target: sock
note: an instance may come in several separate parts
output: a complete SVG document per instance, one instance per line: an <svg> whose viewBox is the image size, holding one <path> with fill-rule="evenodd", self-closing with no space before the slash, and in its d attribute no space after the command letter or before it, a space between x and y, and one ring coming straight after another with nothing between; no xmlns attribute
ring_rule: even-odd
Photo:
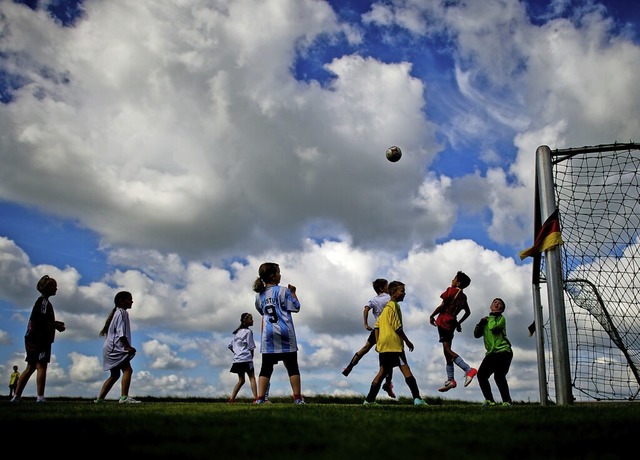
<svg viewBox="0 0 640 460"><path fill-rule="evenodd" d="M449 381L453 381L454 379L454 369L453 364L446 364L446 371L447 377Z"/></svg>
<svg viewBox="0 0 640 460"><path fill-rule="evenodd" d="M356 353L355 353L347 367L350 369L351 369L357 365L360 359L360 356Z"/></svg>
<svg viewBox="0 0 640 460"><path fill-rule="evenodd" d="M382 382L378 383L372 382L369 392L366 398L367 403L368 402L374 402L380 390Z"/></svg>
<svg viewBox="0 0 640 460"><path fill-rule="evenodd" d="M416 398L420 399L419 389L417 385L417 382L414 376L410 376L410 377L405 378L405 382L406 382L410 390L414 399Z"/></svg>
<svg viewBox="0 0 640 460"><path fill-rule="evenodd" d="M458 357L454 359L454 363L459 367L465 372L465 374L470 371L471 367L459 356Z"/></svg>

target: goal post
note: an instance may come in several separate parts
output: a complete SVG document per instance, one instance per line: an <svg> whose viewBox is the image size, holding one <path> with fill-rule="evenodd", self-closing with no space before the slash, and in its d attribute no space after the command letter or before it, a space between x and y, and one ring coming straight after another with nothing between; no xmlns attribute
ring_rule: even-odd
<svg viewBox="0 0 640 460"><path fill-rule="evenodd" d="M616 144L553 150L545 145L538 147L536 155L534 250L522 251L533 257L533 299L540 396L541 405L550 403L549 388L552 379L557 405L570 405L579 398L601 400L636 400L640 390L640 143ZM548 306L548 322L544 320L541 290L542 283L546 286ZM550 356L553 366L547 369L546 356Z"/></svg>

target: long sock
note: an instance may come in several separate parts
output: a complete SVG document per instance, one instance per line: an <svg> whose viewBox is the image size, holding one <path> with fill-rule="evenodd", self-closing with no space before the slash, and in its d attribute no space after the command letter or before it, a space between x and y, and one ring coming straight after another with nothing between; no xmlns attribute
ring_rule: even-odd
<svg viewBox="0 0 640 460"><path fill-rule="evenodd" d="M376 399L377 395L379 392L382 384L382 380L378 383L372 382L369 392L366 398L367 403L368 402L374 402Z"/></svg>
<svg viewBox="0 0 640 460"><path fill-rule="evenodd" d="M470 371L471 367L461 358L463 357L457 356L459 357L455 358L453 362L465 372L465 374Z"/></svg>
<svg viewBox="0 0 640 460"><path fill-rule="evenodd" d="M412 374L412 376L405 378L405 382L406 382L411 392L414 399L417 398L421 398L420 395L418 386L415 378Z"/></svg>
<svg viewBox="0 0 640 460"><path fill-rule="evenodd" d="M356 353L355 353L347 367L347 368L351 369L357 365L360 359L360 356Z"/></svg>
<svg viewBox="0 0 640 460"><path fill-rule="evenodd" d="M454 369L453 364L446 363L446 372L448 380L453 381L454 379Z"/></svg>

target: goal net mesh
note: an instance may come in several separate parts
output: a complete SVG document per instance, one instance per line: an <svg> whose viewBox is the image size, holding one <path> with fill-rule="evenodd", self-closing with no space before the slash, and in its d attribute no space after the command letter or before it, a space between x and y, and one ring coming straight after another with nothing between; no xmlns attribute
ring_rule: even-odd
<svg viewBox="0 0 640 460"><path fill-rule="evenodd" d="M558 209L563 243L561 247L562 272L573 395L576 400L636 400L640 390L640 294L639 283L640 263L639 236L640 220L640 144L612 144L612 145L552 151L553 176L556 204ZM548 320L545 326L545 352L551 360ZM544 281L545 271L543 254L540 266L540 281ZM552 382L553 369L549 369L548 382Z"/></svg>

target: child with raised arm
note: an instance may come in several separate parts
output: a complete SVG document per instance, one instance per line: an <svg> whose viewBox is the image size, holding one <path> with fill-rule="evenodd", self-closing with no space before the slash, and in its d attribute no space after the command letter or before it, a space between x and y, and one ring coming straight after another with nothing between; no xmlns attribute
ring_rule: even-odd
<svg viewBox="0 0 640 460"><path fill-rule="evenodd" d="M477 375L478 383L484 398L483 406L494 406L495 402L489 382L489 378L493 373L495 382L501 396L503 406L511 406L512 402L506 376L509 370L513 357L512 347L506 333L506 320L503 315L505 304L501 298L495 298L490 305L490 314L480 319L479 323L474 327L474 338L484 338L486 353L478 369Z"/></svg>
<svg viewBox="0 0 640 460"><path fill-rule="evenodd" d="M459 270L451 283L450 287L441 294L442 302L430 315L430 323L438 328L439 341L443 346L443 351L446 362L446 371L447 379L442 387L437 390L443 393L457 387L454 375L454 364L461 368L465 374L464 387L469 385L477 373L476 369L468 365L457 353L452 350L451 346L455 331L462 332L461 324L470 316L470 310L466 296L463 291L471 282L470 277ZM460 312L465 312L459 321L457 317Z"/></svg>
<svg viewBox="0 0 640 460"><path fill-rule="evenodd" d="M342 374L347 377L353 369L358 363L375 345L375 334L374 329L368 324L368 315L371 310L375 322L390 299L388 292L388 280L379 278L373 281L372 285L376 295L368 301L364 307L363 314L364 328L370 332L366 342L354 355L348 365L343 369ZM395 398L395 393L393 392L392 375L391 371L385 378L385 382L381 388L392 398Z"/></svg>
<svg viewBox="0 0 640 460"><path fill-rule="evenodd" d="M234 403L237 395L239 391L245 382L245 373L249 378L254 403L257 398L257 387L253 362L254 356L255 344L253 334L250 328L254 323L253 316L247 312L241 314L240 320L240 324L233 332L233 338L227 347L234 353L233 361L230 372L238 374L238 381L235 385L230 396L229 403Z"/></svg>
<svg viewBox="0 0 640 460"><path fill-rule="evenodd" d="M280 286L281 276L279 264L267 261L259 266L258 277L254 282L253 289L256 293L255 308L262 315L261 338L260 350L262 355L262 362L258 384L258 396L255 403L260 404L267 402L265 398L270 386L270 380L275 364L282 361L287 371L293 393L294 404L305 404L301 391L301 381L297 355L298 348L292 313L300 312L300 303L297 296L296 287L290 284L286 287Z"/></svg>
<svg viewBox="0 0 640 460"><path fill-rule="evenodd" d="M399 367L411 392L414 405L427 405L420 395L416 379L413 375L407 361L404 349L405 343L410 351L413 351L414 347L412 342L408 338L403 330L402 315L399 303L405 298L406 292L404 283L397 281L392 281L389 285L390 300L379 316L375 324L374 330L376 337L376 350L379 354L379 370L373 380L368 394L363 404L368 405L374 404L384 379L394 367Z"/></svg>

